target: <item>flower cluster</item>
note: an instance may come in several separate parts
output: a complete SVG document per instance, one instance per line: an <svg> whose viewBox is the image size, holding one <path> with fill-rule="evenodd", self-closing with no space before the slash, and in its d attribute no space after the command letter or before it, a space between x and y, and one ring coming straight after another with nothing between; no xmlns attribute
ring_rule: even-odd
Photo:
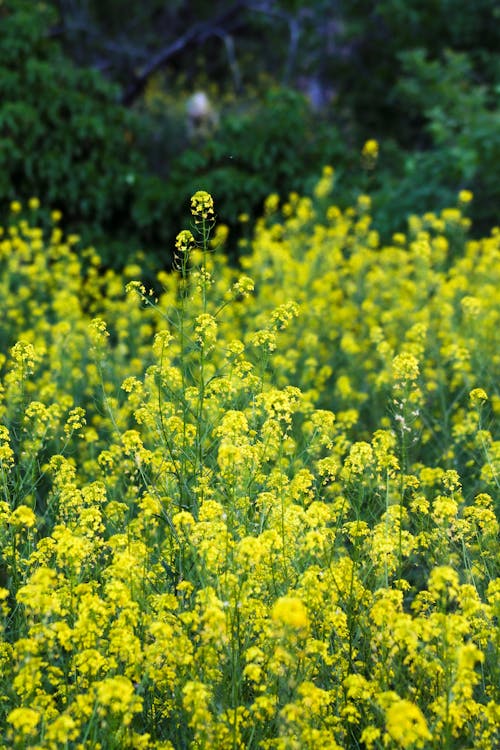
<svg viewBox="0 0 500 750"><path fill-rule="evenodd" d="M191 197L191 212L196 223L209 222L213 221L215 215L214 212L214 205L212 196L207 192L203 190L199 190Z"/></svg>
<svg viewBox="0 0 500 750"><path fill-rule="evenodd" d="M21 750L73 748L180 750L185 748L335 750L491 749L499 743L498 622L500 604L498 490L500 471L499 394L500 231L480 240L466 240L467 221L459 207L410 219L408 231L384 246L372 226L367 195L345 211L330 203L334 170L325 169L313 199L292 194L281 207L276 195L268 199L240 273L212 248L205 223L213 223L213 199L201 190L191 202L200 240L185 231L177 237L176 251L189 255L189 274L158 274L156 296L139 280L141 257L119 273L102 269L95 249L75 251L75 238L65 237L55 222L47 234L24 218L21 204L13 209L11 225L0 231L0 291L4 304L0 360L0 746Z"/></svg>

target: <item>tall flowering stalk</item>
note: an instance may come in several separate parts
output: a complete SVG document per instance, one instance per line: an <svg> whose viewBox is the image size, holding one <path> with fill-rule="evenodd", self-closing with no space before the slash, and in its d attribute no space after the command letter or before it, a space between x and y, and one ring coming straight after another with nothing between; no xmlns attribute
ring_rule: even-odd
<svg viewBox="0 0 500 750"><path fill-rule="evenodd" d="M202 260L196 275L197 288L201 294L202 302L202 313L197 316L194 329L195 341L198 348L198 372L197 383L198 395L196 407L196 423L195 464L193 468L193 474L197 477L201 476L204 462L204 432L206 427L203 423L203 416L206 381L205 367L207 355L215 343L217 328L215 318L207 312L208 307L207 296L208 289L213 281L207 267L207 258L209 247L210 235L215 223L214 203L211 195L207 192L202 190L196 192L191 199L191 211L193 218L195 231L198 236L197 246L201 249Z"/></svg>

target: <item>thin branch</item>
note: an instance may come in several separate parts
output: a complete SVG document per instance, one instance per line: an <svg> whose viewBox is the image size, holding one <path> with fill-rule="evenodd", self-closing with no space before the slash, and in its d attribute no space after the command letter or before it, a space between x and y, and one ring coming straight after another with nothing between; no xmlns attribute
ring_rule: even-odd
<svg viewBox="0 0 500 750"><path fill-rule="evenodd" d="M122 104L129 106L143 91L149 78L167 62L189 45L195 43L200 44L213 35L221 36L221 28L238 26L237 20L239 13L247 8L247 2L237 2L230 8L212 21L195 24L188 31L166 47L156 53L126 90L122 98Z"/></svg>
<svg viewBox="0 0 500 750"><path fill-rule="evenodd" d="M290 39L287 56L284 69L283 82L286 86L289 83L295 64L297 56L299 40L301 32L300 24L297 18L291 17L288 20Z"/></svg>
<svg viewBox="0 0 500 750"><path fill-rule="evenodd" d="M234 40L233 36L222 30L220 31L214 31L214 34L220 37L224 44L225 48L229 67L232 75L234 87L236 92L241 92L242 79L240 70L236 56Z"/></svg>

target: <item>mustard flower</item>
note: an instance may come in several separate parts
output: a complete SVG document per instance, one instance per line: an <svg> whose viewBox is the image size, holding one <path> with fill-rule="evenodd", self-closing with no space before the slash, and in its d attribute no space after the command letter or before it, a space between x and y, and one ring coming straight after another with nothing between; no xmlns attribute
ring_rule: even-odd
<svg viewBox="0 0 500 750"><path fill-rule="evenodd" d="M365 194L358 196L357 201L357 205L360 212L363 213L370 211L371 207L371 197Z"/></svg>
<svg viewBox="0 0 500 750"><path fill-rule="evenodd" d="M134 713L138 713L141 709L142 705L142 698L136 694L132 682L126 677L122 675L117 675L112 677L106 677L96 685L96 696L98 703L98 713L105 713L108 711L113 714L119 714L121 720L126 727L132 722Z"/></svg>
<svg viewBox="0 0 500 750"><path fill-rule="evenodd" d="M272 214L276 212L279 206L280 199L277 194L270 194L266 199L264 203L264 212L266 216Z"/></svg>
<svg viewBox="0 0 500 750"><path fill-rule="evenodd" d="M488 396L485 390L481 388L476 388L471 390L469 394L469 398L472 405L477 408L481 406L488 400Z"/></svg>
<svg viewBox="0 0 500 750"><path fill-rule="evenodd" d="M451 601L456 598L459 590L459 577L457 571L450 566L445 565L433 568L430 573L428 586L429 592L438 598L442 597Z"/></svg>
<svg viewBox="0 0 500 750"><path fill-rule="evenodd" d="M0 424L0 464L4 469L11 468L14 463L14 453L10 445L10 436L9 431L6 426Z"/></svg>
<svg viewBox="0 0 500 750"><path fill-rule="evenodd" d="M192 233L188 230L183 230L176 236L175 246L177 251L181 253L189 253L193 249L195 245L195 241Z"/></svg>
<svg viewBox="0 0 500 750"><path fill-rule="evenodd" d="M447 496L438 495L434 500L432 506L432 516L436 523L440 525L443 524L448 525L456 518L458 510L458 505L456 501Z"/></svg>
<svg viewBox="0 0 500 750"><path fill-rule="evenodd" d="M373 449L371 445L363 440L352 445L348 456L344 465L343 474L346 478L350 478L352 474L356 475L360 475L371 468L374 458Z"/></svg>
<svg viewBox="0 0 500 750"><path fill-rule="evenodd" d="M406 235L398 232L394 234L392 238L394 243L397 245L404 246L406 243Z"/></svg>
<svg viewBox="0 0 500 750"><path fill-rule="evenodd" d="M49 742L54 744L51 746L64 746L78 738L79 732L79 728L75 719L67 713L63 713L49 723L46 729L46 737Z"/></svg>
<svg viewBox="0 0 500 750"><path fill-rule="evenodd" d="M314 189L314 194L316 198L321 199L327 197L331 192L333 188L334 180L334 168L328 165L323 167L322 175L321 178L316 185Z"/></svg>
<svg viewBox="0 0 500 750"><path fill-rule="evenodd" d="M196 317L194 331L196 340L200 346L207 350L214 346L217 334L217 323L214 317L208 313L202 313Z"/></svg>
<svg viewBox="0 0 500 750"><path fill-rule="evenodd" d="M378 741L381 735L381 730L373 726L369 726L364 728L361 734L361 742L363 742L368 750L372 750L376 747L375 742L378 746Z"/></svg>
<svg viewBox="0 0 500 750"><path fill-rule="evenodd" d="M419 375L419 364L417 359L413 354L407 353L403 353L394 357L392 364L392 371L394 380L398 383L402 383L403 384L409 381L412 382L416 380Z"/></svg>
<svg viewBox="0 0 500 750"><path fill-rule="evenodd" d="M194 680L190 680L184 686L182 690L183 696L183 706L190 716L189 721L190 726L195 727L209 724L211 720L211 714L209 708L209 704L211 696L210 688L200 681Z"/></svg>
<svg viewBox="0 0 500 750"><path fill-rule="evenodd" d="M457 471L451 469L447 470L443 473L442 480L443 485L446 490L451 493L461 491L462 487L459 475Z"/></svg>
<svg viewBox="0 0 500 750"><path fill-rule="evenodd" d="M75 433L79 434L79 436L83 436L82 429L86 424L85 410L81 407L74 407L69 413L68 418L64 427L64 432L68 437Z"/></svg>
<svg viewBox="0 0 500 750"><path fill-rule="evenodd" d="M239 295L244 298L248 297L250 293L254 291L254 280L247 276L241 276L233 285L232 290L235 295Z"/></svg>
<svg viewBox="0 0 500 750"><path fill-rule="evenodd" d="M398 699L386 710L386 728L389 735L397 744L401 748L425 748L427 742L431 740L432 736L429 730L424 716L420 708L410 701L403 699Z"/></svg>
<svg viewBox="0 0 500 750"><path fill-rule="evenodd" d="M191 198L191 212L196 223L207 222L211 222L214 218L214 204L212 196L208 192L201 190L195 193Z"/></svg>
<svg viewBox="0 0 500 750"><path fill-rule="evenodd" d="M253 346L261 348L269 353L275 351L277 344L276 332L266 329L253 332L250 337L250 342Z"/></svg>
<svg viewBox="0 0 500 750"><path fill-rule="evenodd" d="M460 304L465 315L472 318L475 318L479 316L483 308L481 300L477 297L470 295L465 295L462 299Z"/></svg>
<svg viewBox="0 0 500 750"><path fill-rule="evenodd" d="M42 717L40 712L34 709L27 707L20 707L12 710L7 717L7 721L14 729L18 735L18 736L26 738L29 736L34 734Z"/></svg>
<svg viewBox="0 0 500 750"><path fill-rule="evenodd" d="M473 199L473 193L469 190L464 190L466 189L459 191L458 197L459 203L466 205L466 204L470 203Z"/></svg>
<svg viewBox="0 0 500 750"><path fill-rule="evenodd" d="M225 224L217 224L214 235L211 241L211 247L216 249L222 247L226 242L228 238L229 234L229 227Z"/></svg>
<svg viewBox="0 0 500 750"><path fill-rule="evenodd" d="M297 597L291 596L284 596L277 599L272 608L272 619L275 623L298 631L307 629L309 622L307 610L302 600Z"/></svg>
<svg viewBox="0 0 500 750"><path fill-rule="evenodd" d="M14 527L25 528L33 528L36 524L36 516L32 509L25 505L19 505L12 513L10 517L10 522Z"/></svg>
<svg viewBox="0 0 500 750"><path fill-rule="evenodd" d="M441 217L446 224L449 225L460 224L462 216L460 210L455 208L446 208L441 211Z"/></svg>
<svg viewBox="0 0 500 750"><path fill-rule="evenodd" d="M17 591L17 600L25 606L27 610L35 614L43 616L49 616L53 613L57 613L61 611L61 602L57 590L57 575L55 571L47 566L43 566L33 571L28 582Z"/></svg>
<svg viewBox="0 0 500 750"><path fill-rule="evenodd" d="M299 312L298 306L295 302L291 301L281 305L272 312L271 319L279 330L285 330L293 319L298 316Z"/></svg>
<svg viewBox="0 0 500 750"><path fill-rule="evenodd" d="M377 157L379 152L379 145L377 140L373 139L369 139L364 143L363 147L362 152L364 156Z"/></svg>
<svg viewBox="0 0 500 750"><path fill-rule="evenodd" d="M23 373L33 374L35 366L36 358L35 350L32 343L22 340L14 345L11 350L11 356L14 362L22 367Z"/></svg>
<svg viewBox="0 0 500 750"><path fill-rule="evenodd" d="M131 280L133 281L128 282L125 288L127 294L135 292L142 296L146 296L147 292L145 286L140 282L136 280Z"/></svg>

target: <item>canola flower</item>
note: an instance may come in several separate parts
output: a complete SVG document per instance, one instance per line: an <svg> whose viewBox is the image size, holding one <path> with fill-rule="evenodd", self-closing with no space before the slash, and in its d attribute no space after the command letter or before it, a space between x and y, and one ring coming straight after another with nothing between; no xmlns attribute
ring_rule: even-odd
<svg viewBox="0 0 500 750"><path fill-rule="evenodd" d="M0 745L14 750L75 748L183 750L187 748L333 749L474 748L489 750L499 742L498 616L500 608L498 490L500 455L498 374L500 233L468 241L464 194L450 210L410 219L408 230L383 247L371 224L369 196L343 211L332 203L334 169L325 167L313 199L293 194L284 202L270 195L240 272L231 268L218 248L227 234L215 228L212 196L201 190L192 197L193 226L175 239L177 273L158 275L158 292L151 293L140 278L141 257L120 273L102 269L95 249L76 249L77 238L63 236L57 212L47 234L35 224L37 202L16 206L0 237L0 290L5 307L0 358L0 716ZM377 158L374 141L362 156Z"/></svg>
<svg viewBox="0 0 500 750"><path fill-rule="evenodd" d="M362 151L362 155L366 157L377 158L379 151L379 146L378 142L374 139L370 139L365 142Z"/></svg>
<svg viewBox="0 0 500 750"><path fill-rule="evenodd" d="M204 221L210 221L214 219L214 204L212 196L207 192L203 190L199 190L191 197L191 212L196 223L200 223Z"/></svg>
<svg viewBox="0 0 500 750"><path fill-rule="evenodd" d="M377 140L373 139L368 139L364 144L361 153L363 162L366 168L370 170L375 167L379 156L379 144Z"/></svg>

